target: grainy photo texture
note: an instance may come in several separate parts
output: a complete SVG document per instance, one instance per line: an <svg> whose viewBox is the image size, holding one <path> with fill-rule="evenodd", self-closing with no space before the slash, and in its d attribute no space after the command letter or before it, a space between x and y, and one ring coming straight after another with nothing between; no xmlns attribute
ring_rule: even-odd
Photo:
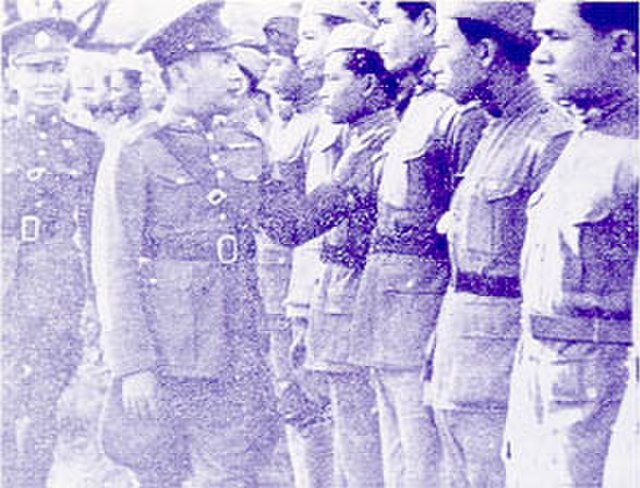
<svg viewBox="0 0 640 488"><path fill-rule="evenodd" d="M640 488L640 266L638 262L638 1L339 0L4 0L2 36L2 487L19 488Z"/></svg>

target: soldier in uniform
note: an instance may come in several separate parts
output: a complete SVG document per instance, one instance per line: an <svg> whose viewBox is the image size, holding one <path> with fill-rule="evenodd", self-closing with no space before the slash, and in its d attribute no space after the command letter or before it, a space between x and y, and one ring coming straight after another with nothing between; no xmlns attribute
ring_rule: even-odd
<svg viewBox="0 0 640 488"><path fill-rule="evenodd" d="M507 410L509 382L516 345L520 332L519 317L520 305L519 260L526 224L525 209L527 200L545 174L545 169L534 156L537 152L554 146L568 129L568 123L557 109L542 99L526 71L535 42L530 32L533 7L525 2L447 1L438 4L438 29L436 33L436 56L432 65L437 87L449 93L460 102L478 99L490 115L490 119L453 195L449 211L440 220L438 227L448 238L452 268L452 278L437 321L432 388L436 422L443 444L443 487L499 487L505 484L505 471L500 454Z"/></svg>
<svg viewBox="0 0 640 488"><path fill-rule="evenodd" d="M62 117L61 110L67 82L67 65L71 40L78 30L74 23L63 19L47 18L22 22L9 27L2 35L5 74L19 97L17 114L3 121L3 202L2 207L3 249L3 300L2 479L2 486L21 488L44 488L52 462L56 438L56 405L81 360L82 344L79 329L85 304L92 294L88 269L88 252L90 207L96 170L102 153L102 144L96 135L69 123Z"/></svg>
<svg viewBox="0 0 640 488"><path fill-rule="evenodd" d="M395 95L395 81L384 68L380 56L371 49L370 40L374 31L367 26L338 26L330 38L325 69L325 82L321 92L324 106L335 123L346 123L345 149L333 172L331 182L320 185L306 197L298 192L279 190L266 197L263 224L269 233L285 244L297 245L322 235L321 274L315 285L308 328L305 336L306 354L305 367L321 373L328 378L334 419L335 457L346 487L383 486L382 465L374 392L370 384L367 369L350 363L348 356L352 341L351 330L352 308L368 249L369 236L375 219L376 157L396 123L391 103Z"/></svg>
<svg viewBox="0 0 640 488"><path fill-rule="evenodd" d="M544 93L573 106L577 127L540 188L530 199L527 210L528 223L522 258L523 334L512 381L507 441L510 445L509 480L515 486L602 486L604 466L613 425L617 418L627 379L626 361L631 340L632 283L638 249L638 3L612 2L544 2L537 3L533 26L541 41L532 57Z"/></svg>
<svg viewBox="0 0 640 488"><path fill-rule="evenodd" d="M265 84L278 83L277 94L281 100L280 121L274 120L270 137L269 160L276 174L301 192L310 192L323 182L330 180L332 170L340 154L340 127L332 123L320 105L318 93L322 83L324 52L328 38L337 25L373 24L375 20L366 11L351 0L337 0L330 2L311 0L305 2L296 23L297 33L291 52L291 34L283 35L278 31L276 37L287 45L284 49L272 47L270 68L265 76ZM320 374L302 369L298 353L294 362L288 358L290 350L301 351L299 344L304 336L310 313L310 306L314 283L320 272L321 241L317 238L296 247L289 258L283 251L272 246L262 257L267 311L277 312L283 307L284 321L274 313L270 324L274 358L280 358L279 384L280 404L287 426L286 431L294 469L297 486L322 487L333 486L333 467L332 428L327 410L328 392L327 378ZM285 291L279 288L275 281L279 272L288 275L289 283ZM267 38L274 37L274 24L283 24L281 20L267 23ZM265 285L269 274L273 280L271 285ZM273 55L276 50L285 56ZM277 75L282 77L280 81L273 80Z"/></svg>
<svg viewBox="0 0 640 488"><path fill-rule="evenodd" d="M374 39L388 69L392 70L400 85L401 95L395 107L402 117L398 129L386 146L384 159L381 163L381 181L377 196L377 221L354 309L353 329L356 338L350 352L351 361L372 368L380 421L386 484L390 486L433 486L437 477L438 441L431 408L423 405L423 366L427 360L426 352L434 331L437 314L449 279L449 269L445 239L435 232L436 222L447 208L458 166L463 165L470 154L484 124L484 114L476 107L460 108L451 97L435 91L428 67L434 53L435 10L432 2L400 2L391 0L382 2L380 10L381 24Z"/></svg>
<svg viewBox="0 0 640 488"><path fill-rule="evenodd" d="M200 3L141 41L138 52L150 51L161 68L168 87L168 100L159 122L121 152L112 180L105 185L103 197L111 200L96 213L96 226L102 239L95 247L99 309L104 325L104 346L114 379L101 423L104 451L117 462L132 469L142 487L178 487L191 472L195 487L225 486L255 487L259 468L269 461L275 437L273 396L257 330L262 308L257 285L253 220L258 204L258 182L264 166L264 148L258 137L226 123L241 94L241 72L229 52L230 35L219 19L220 1Z"/></svg>

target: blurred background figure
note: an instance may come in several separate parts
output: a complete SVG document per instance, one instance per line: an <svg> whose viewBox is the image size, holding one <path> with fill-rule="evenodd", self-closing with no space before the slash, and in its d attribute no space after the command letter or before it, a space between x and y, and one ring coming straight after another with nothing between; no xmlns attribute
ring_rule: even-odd
<svg viewBox="0 0 640 488"><path fill-rule="evenodd" d="M105 77L105 83L108 91L107 100L107 106L108 118L112 124L130 125L134 124L143 118L145 114L141 92L143 69L142 64L133 55L126 51L120 51L116 57L114 65Z"/></svg>
<svg viewBox="0 0 640 488"><path fill-rule="evenodd" d="M79 50L72 51L70 62L70 74L69 97L65 109L66 116L73 123L102 135L108 124L104 120L108 95L108 91L105 78L106 70L103 65L113 56L103 53L96 53Z"/></svg>

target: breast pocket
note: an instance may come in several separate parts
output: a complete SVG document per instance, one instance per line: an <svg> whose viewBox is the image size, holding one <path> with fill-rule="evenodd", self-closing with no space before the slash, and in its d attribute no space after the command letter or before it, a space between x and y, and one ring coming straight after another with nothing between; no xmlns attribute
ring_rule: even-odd
<svg viewBox="0 0 640 488"><path fill-rule="evenodd" d="M525 198L521 183L512 181L501 181L493 179L486 179L476 186L474 194L469 202L468 239L470 249L489 254L501 254L509 256L517 256L521 250L526 222L525 211Z"/></svg>

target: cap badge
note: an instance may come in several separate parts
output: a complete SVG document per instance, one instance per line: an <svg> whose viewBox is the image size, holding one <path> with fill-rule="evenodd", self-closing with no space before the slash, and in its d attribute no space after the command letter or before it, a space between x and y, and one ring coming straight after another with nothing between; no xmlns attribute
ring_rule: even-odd
<svg viewBox="0 0 640 488"><path fill-rule="evenodd" d="M47 32L43 31L39 31L39 32L35 34L34 41L36 48L41 49L45 49L51 46L52 41L51 37Z"/></svg>

